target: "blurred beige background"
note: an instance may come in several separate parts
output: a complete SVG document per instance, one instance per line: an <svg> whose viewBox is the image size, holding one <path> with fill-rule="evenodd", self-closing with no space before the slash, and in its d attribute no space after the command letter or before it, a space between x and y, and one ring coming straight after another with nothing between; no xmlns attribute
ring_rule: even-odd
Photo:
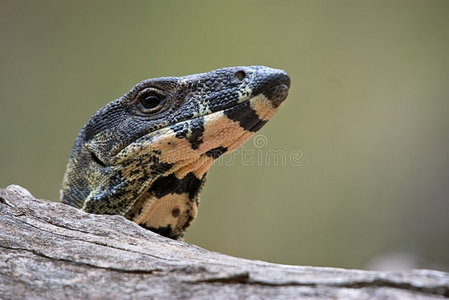
<svg viewBox="0 0 449 300"><path fill-rule="evenodd" d="M26 187L37 197L58 201L58 191L72 144L80 128L97 109L126 92L136 83L146 78L197 73L226 66L259 64L284 69L291 75L292 85L290 95L282 109L239 154L225 157L210 170L208 181L202 194L199 217L187 234L186 241L210 249L237 256L281 263L356 268L376 268L383 263L392 269L413 266L449 270L449 1L315 1L2 1L0 5L1 39L0 56L0 187L15 183Z"/></svg>

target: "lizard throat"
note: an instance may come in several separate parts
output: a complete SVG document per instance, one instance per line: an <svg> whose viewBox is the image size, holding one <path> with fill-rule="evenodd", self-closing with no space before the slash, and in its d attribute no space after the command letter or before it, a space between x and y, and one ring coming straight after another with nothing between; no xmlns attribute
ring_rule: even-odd
<svg viewBox="0 0 449 300"><path fill-rule="evenodd" d="M202 141L195 150L188 136L181 138L177 137L175 132L171 128L166 129L158 135L159 139L152 139L152 143L149 148L152 153L159 153L158 160L170 163L172 167L157 175L147 183L147 186L134 204L124 216L144 227L156 232L178 238L196 216L199 202L198 195L202 187L207 171L215 160L223 154L235 150L250 138L257 130L251 130L264 124L278 108L273 106L265 96L259 95L251 99L246 103L242 103L229 109L204 116L203 120L204 130L202 136ZM240 121L235 120L236 114L231 109L236 109L241 113L240 117L247 117ZM257 120L248 117L257 114ZM246 130L241 124L249 126ZM142 156L142 149L139 150Z"/></svg>

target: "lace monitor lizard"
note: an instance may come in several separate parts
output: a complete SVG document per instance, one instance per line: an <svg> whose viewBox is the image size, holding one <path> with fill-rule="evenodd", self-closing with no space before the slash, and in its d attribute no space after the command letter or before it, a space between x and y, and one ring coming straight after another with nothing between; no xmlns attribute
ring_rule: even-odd
<svg viewBox="0 0 449 300"><path fill-rule="evenodd" d="M139 83L121 97L109 103L94 114L77 136L69 159L61 190L61 202L68 204L90 213L122 215L145 228L174 239L180 238L197 214L199 199L198 195L205 181L206 173L213 161L223 154L234 150L245 142L268 121L287 97L290 81L289 76L283 71L261 66L222 68L205 73L179 77L165 77L145 80Z"/></svg>

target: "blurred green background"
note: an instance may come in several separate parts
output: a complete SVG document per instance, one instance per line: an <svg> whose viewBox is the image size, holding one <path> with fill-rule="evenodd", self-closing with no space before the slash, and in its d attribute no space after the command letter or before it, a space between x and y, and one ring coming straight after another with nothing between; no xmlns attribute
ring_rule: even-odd
<svg viewBox="0 0 449 300"><path fill-rule="evenodd" d="M261 145L252 140L245 145L246 152L265 157L275 151L286 154L287 163L245 161L240 151L229 164L229 155L212 167L204 190L198 219L186 234L186 241L208 249L242 257L291 264L361 268L377 268L383 263L392 269L411 266L449 270L449 1L315 1L2 1L0 9L1 35L0 58L0 187L13 183L23 185L39 198L58 200L58 191L72 144L80 128L97 109L126 92L137 82L151 77L187 75L227 66L260 64L286 70L291 76L292 85L289 97L282 108L260 132ZM292 164L291 153L299 153Z"/></svg>

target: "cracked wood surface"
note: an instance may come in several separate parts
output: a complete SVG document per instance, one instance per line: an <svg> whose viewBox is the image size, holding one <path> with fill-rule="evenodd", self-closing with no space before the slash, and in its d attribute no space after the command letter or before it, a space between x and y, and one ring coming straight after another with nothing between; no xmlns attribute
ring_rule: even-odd
<svg viewBox="0 0 449 300"><path fill-rule="evenodd" d="M378 272L315 267L291 266L237 258L210 251L182 242L168 239L146 230L120 216L92 215L63 204L35 199L27 190L17 186L11 186L0 190L0 299L137 299L148 298L237 299L252 298L289 299L293 298L310 299L436 299L449 298L449 273L427 270L416 270L404 272Z"/></svg>

